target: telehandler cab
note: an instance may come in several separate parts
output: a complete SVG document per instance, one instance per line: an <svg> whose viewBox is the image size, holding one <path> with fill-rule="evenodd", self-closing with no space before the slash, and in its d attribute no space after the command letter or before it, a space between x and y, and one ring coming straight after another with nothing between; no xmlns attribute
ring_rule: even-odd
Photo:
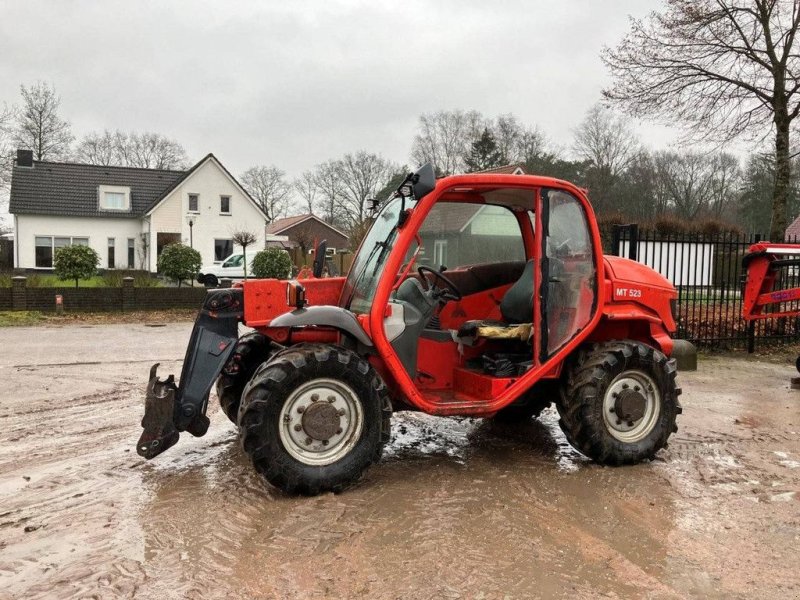
<svg viewBox="0 0 800 600"><path fill-rule="evenodd" d="M518 420L531 418L555 402L566 438L578 451L604 465L622 465L653 458L676 429L676 416L681 413L675 363L671 358L677 294L670 282L650 268L626 259L603 255L597 224L585 193L572 184L552 178L522 175L470 174L435 179L433 168L428 164L406 178L397 191L380 206L346 277L297 280L247 280L231 289L210 290L194 325L178 386L172 376L161 382L152 366L138 454L151 459L176 443L182 430L201 437L208 430L207 403L213 383L225 414L238 426L242 448L270 483L290 493L312 494L342 490L357 481L389 440L391 411L418 410L431 414ZM239 337L239 324L253 329Z"/></svg>

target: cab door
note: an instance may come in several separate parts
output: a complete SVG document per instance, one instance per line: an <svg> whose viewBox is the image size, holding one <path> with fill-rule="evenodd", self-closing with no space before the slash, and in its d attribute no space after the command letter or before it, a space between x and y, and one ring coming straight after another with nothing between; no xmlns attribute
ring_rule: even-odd
<svg viewBox="0 0 800 600"><path fill-rule="evenodd" d="M542 220L541 274L539 291L541 327L540 344L540 359L542 364L564 347L584 330L596 313L599 283L598 276L597 251L584 204L576 197L564 190L543 188L541 192Z"/></svg>

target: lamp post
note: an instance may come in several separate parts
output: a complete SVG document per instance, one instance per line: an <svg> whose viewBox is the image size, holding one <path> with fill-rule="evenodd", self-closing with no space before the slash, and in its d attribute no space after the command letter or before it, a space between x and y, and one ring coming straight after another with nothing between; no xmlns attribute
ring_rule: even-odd
<svg viewBox="0 0 800 600"><path fill-rule="evenodd" d="M193 230L194 220L193 218L189 218L188 225L189 223L190 233L190 247L193 248Z"/></svg>

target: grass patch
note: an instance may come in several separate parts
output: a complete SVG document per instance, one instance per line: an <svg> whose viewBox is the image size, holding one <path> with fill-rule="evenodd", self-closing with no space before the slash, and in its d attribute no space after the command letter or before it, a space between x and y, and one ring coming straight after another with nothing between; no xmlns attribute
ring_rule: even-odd
<svg viewBox="0 0 800 600"><path fill-rule="evenodd" d="M189 323L195 320L199 309L166 309L158 311L102 312L66 312L59 314L50 312L46 313L35 311L0 311L0 327L27 326L37 325L44 326L93 325L116 324L144 324L148 325L185 322Z"/></svg>
<svg viewBox="0 0 800 600"><path fill-rule="evenodd" d="M25 326L35 325L41 323L44 317L40 311L0 311L0 327Z"/></svg>

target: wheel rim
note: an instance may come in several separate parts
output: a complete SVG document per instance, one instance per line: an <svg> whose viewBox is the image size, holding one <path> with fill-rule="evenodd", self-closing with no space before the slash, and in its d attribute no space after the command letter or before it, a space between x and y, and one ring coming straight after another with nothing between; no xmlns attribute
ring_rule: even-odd
<svg viewBox="0 0 800 600"><path fill-rule="evenodd" d="M644 371L626 371L614 378L606 390L603 401L603 417L608 432L617 440L627 443L635 443L647 437L656 426L661 410L661 394L653 378Z"/></svg>
<svg viewBox="0 0 800 600"><path fill-rule="evenodd" d="M360 437L363 426L363 409L357 395L351 387L341 381L325 378L313 379L301 385L293 391L284 403L279 416L279 429L281 442L288 453L297 460L308 465L320 466L332 464L347 455L355 445Z"/></svg>

